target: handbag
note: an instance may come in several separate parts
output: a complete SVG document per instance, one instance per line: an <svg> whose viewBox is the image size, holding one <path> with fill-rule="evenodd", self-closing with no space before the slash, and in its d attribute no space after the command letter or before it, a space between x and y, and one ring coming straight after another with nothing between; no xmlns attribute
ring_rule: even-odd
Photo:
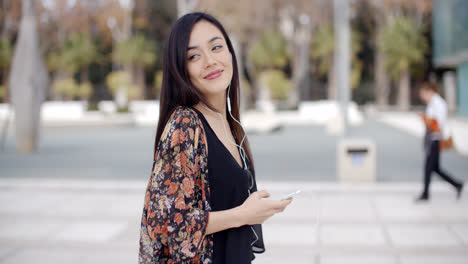
<svg viewBox="0 0 468 264"><path fill-rule="evenodd" d="M450 149L454 147L453 140L452 136L451 135L446 139L441 139L439 145L440 151L442 151Z"/></svg>

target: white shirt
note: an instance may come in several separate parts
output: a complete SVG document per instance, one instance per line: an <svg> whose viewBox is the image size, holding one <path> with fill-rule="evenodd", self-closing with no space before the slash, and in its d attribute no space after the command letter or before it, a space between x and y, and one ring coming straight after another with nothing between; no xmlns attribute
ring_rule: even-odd
<svg viewBox="0 0 468 264"><path fill-rule="evenodd" d="M445 101L439 94L435 93L431 98L426 108L426 116L429 118L434 119L436 120L441 131L441 134L437 133L431 133L431 139L434 140L441 140L442 138L446 138L446 131L447 110L447 106Z"/></svg>

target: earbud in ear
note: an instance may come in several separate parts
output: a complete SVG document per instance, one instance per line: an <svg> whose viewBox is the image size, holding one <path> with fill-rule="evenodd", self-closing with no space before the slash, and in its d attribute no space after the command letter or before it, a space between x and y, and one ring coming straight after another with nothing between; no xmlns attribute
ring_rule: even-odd
<svg viewBox="0 0 468 264"><path fill-rule="evenodd" d="M230 94L230 83L227 90L227 99L226 97L227 104L228 112L231 112L231 106L229 92Z"/></svg>

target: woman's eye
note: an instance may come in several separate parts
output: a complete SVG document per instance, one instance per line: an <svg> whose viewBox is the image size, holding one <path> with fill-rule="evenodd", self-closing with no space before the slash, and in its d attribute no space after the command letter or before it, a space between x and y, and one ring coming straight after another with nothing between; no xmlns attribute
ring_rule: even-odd
<svg viewBox="0 0 468 264"><path fill-rule="evenodd" d="M190 58L187 59L192 60L195 58L197 58L195 57L199 55L198 54L194 54L188 57Z"/></svg>
<svg viewBox="0 0 468 264"><path fill-rule="evenodd" d="M212 50L217 50L222 48L224 46L220 45L215 45L217 46L214 46Z"/></svg>

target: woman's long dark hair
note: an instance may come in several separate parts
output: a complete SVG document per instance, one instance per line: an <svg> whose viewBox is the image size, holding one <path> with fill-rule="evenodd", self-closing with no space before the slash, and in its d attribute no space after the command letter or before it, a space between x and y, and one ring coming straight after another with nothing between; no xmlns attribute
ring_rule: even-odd
<svg viewBox="0 0 468 264"><path fill-rule="evenodd" d="M239 74L236 56L231 42L225 30L218 20L209 14L198 12L184 15L176 21L165 44L163 59L163 77L160 98L160 111L154 148L155 160L158 145L163 131L173 111L179 106L192 106L200 102L200 101L209 107L214 110L212 106L207 100L194 86L190 80L186 65L187 59L187 49L189 42L191 32L195 24L200 21L206 21L217 27L222 33L232 57L233 76L230 85L230 90L231 114L238 120L240 120L239 113ZM244 132L240 126L228 115L228 122L238 144L244 136ZM253 166L253 161L249 145L246 138L242 146L246 153L247 157Z"/></svg>

